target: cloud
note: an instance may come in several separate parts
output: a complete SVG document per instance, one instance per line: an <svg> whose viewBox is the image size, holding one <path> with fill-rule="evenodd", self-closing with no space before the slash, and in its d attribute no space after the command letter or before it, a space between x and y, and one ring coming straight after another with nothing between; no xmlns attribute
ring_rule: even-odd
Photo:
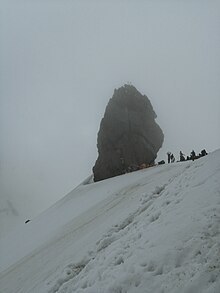
<svg viewBox="0 0 220 293"><path fill-rule="evenodd" d="M163 159L169 149L178 155L180 149L186 153L193 149L200 151L203 147L210 151L220 147L220 139L217 134L220 122L219 81L220 75L219 4L216 0L209 3L205 1L155 1L91 1L2 1L2 8L0 37L1 41L0 55L1 65L0 71L1 105L0 109L1 173L5 183L1 191L16 199L29 201L29 209L38 212L62 196L89 175L97 157L96 140L100 122L107 104L113 93L114 89L129 81L140 91L149 97L158 116L157 120L165 135L164 147L159 154L159 159Z"/></svg>

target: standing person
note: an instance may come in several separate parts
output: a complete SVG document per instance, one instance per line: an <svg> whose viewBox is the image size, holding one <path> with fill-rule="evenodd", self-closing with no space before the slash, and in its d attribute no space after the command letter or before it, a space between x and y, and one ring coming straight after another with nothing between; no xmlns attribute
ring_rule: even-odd
<svg viewBox="0 0 220 293"><path fill-rule="evenodd" d="M171 154L170 159L171 159L171 163L174 163L175 162L175 158L173 154Z"/></svg>
<svg viewBox="0 0 220 293"><path fill-rule="evenodd" d="M196 154L194 150L192 150L191 155L191 157L190 158L194 161L196 157Z"/></svg>
<svg viewBox="0 0 220 293"><path fill-rule="evenodd" d="M167 152L168 160L168 165L171 161L171 152Z"/></svg>
<svg viewBox="0 0 220 293"><path fill-rule="evenodd" d="M201 152L201 156L204 156L208 154L204 148Z"/></svg>
<svg viewBox="0 0 220 293"><path fill-rule="evenodd" d="M185 156L182 152L181 150L180 152L180 161L185 161L185 157L183 156Z"/></svg>

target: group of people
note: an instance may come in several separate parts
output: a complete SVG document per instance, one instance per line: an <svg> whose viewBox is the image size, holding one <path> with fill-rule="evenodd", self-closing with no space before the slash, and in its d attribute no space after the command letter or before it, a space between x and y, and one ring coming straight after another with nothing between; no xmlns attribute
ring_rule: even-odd
<svg viewBox="0 0 220 293"><path fill-rule="evenodd" d="M180 157L179 161L181 162L191 160L195 161L194 160L204 156L208 154L204 148L197 156L194 150L192 150L189 156L184 155L182 151L180 151ZM172 163L175 162L175 158L173 154L171 152L167 152L168 159L168 163Z"/></svg>
<svg viewBox="0 0 220 293"><path fill-rule="evenodd" d="M207 155L208 154L204 148L198 155L197 155L193 149L190 154L186 156L182 151L180 151L179 156L180 157L178 161L176 162L181 162L190 160L194 161L194 160ZM132 165L126 168L125 167L125 163L123 158L120 158L121 162L124 167L124 169L123 173L128 173L146 168L155 166L155 164L154 163L150 164L146 164L144 163L139 166L137 165ZM170 163L174 163L176 160L172 152L167 152L168 160L168 164ZM157 163L160 165L165 164L165 161L163 160Z"/></svg>

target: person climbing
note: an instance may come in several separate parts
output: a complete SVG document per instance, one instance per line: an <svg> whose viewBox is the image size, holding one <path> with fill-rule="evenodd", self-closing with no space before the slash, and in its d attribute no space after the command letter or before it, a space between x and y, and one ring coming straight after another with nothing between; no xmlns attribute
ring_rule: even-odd
<svg viewBox="0 0 220 293"><path fill-rule="evenodd" d="M181 150L180 152L180 161L185 161L185 156L182 152Z"/></svg>
<svg viewBox="0 0 220 293"><path fill-rule="evenodd" d="M168 163L172 162L171 161L171 152L167 152L168 159Z"/></svg>
<svg viewBox="0 0 220 293"><path fill-rule="evenodd" d="M175 158L173 154L171 154L170 157L171 163L174 163L175 162Z"/></svg>

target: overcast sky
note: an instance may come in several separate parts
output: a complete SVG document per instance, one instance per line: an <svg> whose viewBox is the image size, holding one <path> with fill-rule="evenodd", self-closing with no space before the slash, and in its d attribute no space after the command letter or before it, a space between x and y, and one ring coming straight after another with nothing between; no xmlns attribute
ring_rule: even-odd
<svg viewBox="0 0 220 293"><path fill-rule="evenodd" d="M29 218L50 205L71 190L89 175L97 157L97 134L108 100L112 97L114 89L130 81L142 94L148 95L158 117L157 122L163 130L166 139L157 159L165 159L168 150L177 155L181 149L186 155L193 149L198 152L205 147L209 152L220 147L220 9L220 1L209 0L205 1L199 0L124 1L114 0L105 1L38 0L0 0L0 142L0 191L2 196L18 201L18 208L26 212Z"/></svg>

